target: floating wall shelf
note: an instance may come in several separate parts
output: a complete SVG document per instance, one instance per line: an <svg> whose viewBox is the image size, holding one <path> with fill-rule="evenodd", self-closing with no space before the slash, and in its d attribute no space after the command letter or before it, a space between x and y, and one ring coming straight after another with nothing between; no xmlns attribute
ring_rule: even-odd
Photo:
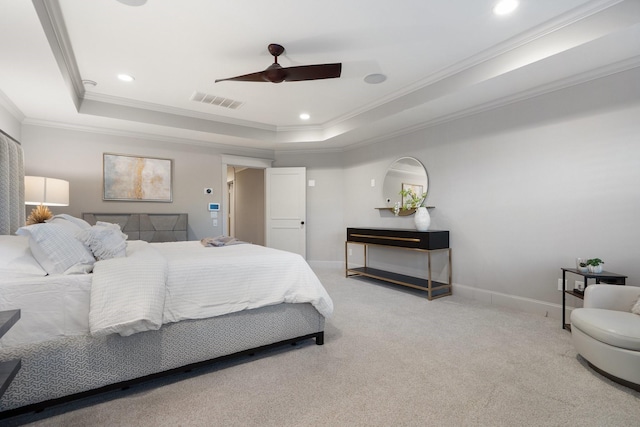
<svg viewBox="0 0 640 427"><path fill-rule="evenodd" d="M412 209L400 209L398 216L408 216L414 214L416 210L415 208L410 208ZM374 209L380 210L384 210L389 211L393 213L394 208L392 207L379 207L381 208L376 208ZM436 208L433 206L426 206L427 209L431 209Z"/></svg>

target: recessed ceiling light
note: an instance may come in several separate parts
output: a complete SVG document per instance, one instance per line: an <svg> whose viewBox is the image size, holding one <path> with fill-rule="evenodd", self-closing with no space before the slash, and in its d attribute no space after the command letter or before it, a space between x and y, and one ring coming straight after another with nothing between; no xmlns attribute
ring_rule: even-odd
<svg viewBox="0 0 640 427"><path fill-rule="evenodd" d="M140 6L145 4L147 0L116 0L119 2L126 5L131 6Z"/></svg>
<svg viewBox="0 0 640 427"><path fill-rule="evenodd" d="M493 10L494 14L499 15L506 15L511 13L517 8L519 4L518 0L501 0L494 6Z"/></svg>
<svg viewBox="0 0 640 427"><path fill-rule="evenodd" d="M370 74L364 77L364 81L367 83L372 84L378 84L383 82L386 81L387 76L383 74L373 73L375 74Z"/></svg>
<svg viewBox="0 0 640 427"><path fill-rule="evenodd" d="M118 74L118 79L125 82L132 82L136 79L132 76L127 74Z"/></svg>
<svg viewBox="0 0 640 427"><path fill-rule="evenodd" d="M300 119L303 120L308 120L310 119L310 115L307 113L301 113L299 116Z"/></svg>

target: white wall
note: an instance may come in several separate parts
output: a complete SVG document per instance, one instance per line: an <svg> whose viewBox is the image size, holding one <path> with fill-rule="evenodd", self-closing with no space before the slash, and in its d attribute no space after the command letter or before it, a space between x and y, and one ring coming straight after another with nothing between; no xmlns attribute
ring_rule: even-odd
<svg viewBox="0 0 640 427"><path fill-rule="evenodd" d="M396 217L373 209L383 204L380 186L371 188L371 178L381 185L386 170L397 157L413 156L422 161L428 170L430 182L427 204L434 206L431 228L451 230L454 282L484 293L503 294L557 304L562 300L556 286L562 267L574 267L576 257L601 257L607 270L629 275L629 283L640 285L640 251L636 244L640 239L640 228L637 223L640 210L640 70L636 69L494 110L344 153L342 157L344 163L342 187L333 184L330 191L320 194L309 192L308 206L317 206L342 196L344 217L319 230L309 230L308 242L323 240L323 255L334 261L342 261L345 226L413 227L412 217ZM414 256L392 259L398 251L379 257L379 263L400 264L410 272L422 265ZM305 157L276 153L276 163L304 162ZM312 174L328 175L325 166L301 163ZM443 274L445 265L438 264L436 269Z"/></svg>
<svg viewBox="0 0 640 427"><path fill-rule="evenodd" d="M227 191L226 182L222 182L220 149L102 134L36 126L23 126L23 148L25 152L25 169L27 175L40 175L69 180L70 184L70 203L68 207L50 208L55 213L68 213L79 217L84 212L189 213L189 239L194 240L223 234L221 220L215 228L206 205L210 202L222 202L222 191ZM104 152L174 159L173 188L173 203L102 201L102 156ZM209 196L203 192L206 187L213 187L213 195ZM256 154L239 151L229 153L225 150L225 154ZM266 156L261 152L256 155Z"/></svg>

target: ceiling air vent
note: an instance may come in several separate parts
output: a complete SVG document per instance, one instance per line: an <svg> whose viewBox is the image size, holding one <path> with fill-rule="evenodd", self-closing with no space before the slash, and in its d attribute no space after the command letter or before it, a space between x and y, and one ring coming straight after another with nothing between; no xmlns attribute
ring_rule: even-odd
<svg viewBox="0 0 640 427"><path fill-rule="evenodd" d="M242 102L227 98L209 94L204 93L196 91L191 97L191 100L197 102L214 105L226 108L233 109L238 109L244 103Z"/></svg>

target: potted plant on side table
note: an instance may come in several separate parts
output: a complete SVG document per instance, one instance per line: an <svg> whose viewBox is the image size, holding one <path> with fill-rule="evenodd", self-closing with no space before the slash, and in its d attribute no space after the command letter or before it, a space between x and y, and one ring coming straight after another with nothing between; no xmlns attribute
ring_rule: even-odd
<svg viewBox="0 0 640 427"><path fill-rule="evenodd" d="M589 272L594 273L602 273L603 269L602 264L604 264L604 260L603 262L600 258L592 258L594 259L589 259L587 260L587 264Z"/></svg>

